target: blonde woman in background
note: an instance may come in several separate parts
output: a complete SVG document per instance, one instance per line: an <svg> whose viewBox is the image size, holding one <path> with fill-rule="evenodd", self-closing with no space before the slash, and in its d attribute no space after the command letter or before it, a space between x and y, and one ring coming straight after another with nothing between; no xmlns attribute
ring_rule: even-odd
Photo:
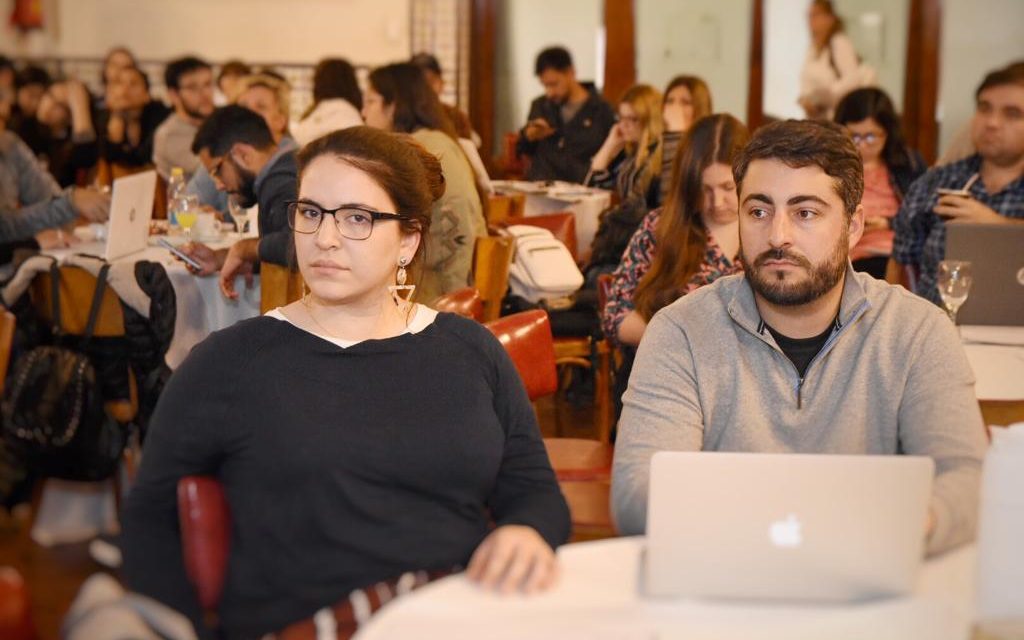
<svg viewBox="0 0 1024 640"><path fill-rule="evenodd" d="M618 104L618 121L611 129L603 145L592 159L588 184L616 191L622 201L638 196L645 200L649 209L660 205L660 179L662 168L662 149L661 142L664 129L661 94L650 85L639 84L627 90Z"/></svg>

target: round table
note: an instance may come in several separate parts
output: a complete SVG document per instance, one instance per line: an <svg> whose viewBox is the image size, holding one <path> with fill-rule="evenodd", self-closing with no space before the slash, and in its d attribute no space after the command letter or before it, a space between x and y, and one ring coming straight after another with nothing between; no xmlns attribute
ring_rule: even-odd
<svg viewBox="0 0 1024 640"><path fill-rule="evenodd" d="M687 599L647 601L638 594L639 573L644 537L629 537L568 545L560 549L561 577L554 589L536 596L500 596L481 590L459 574L426 586L382 608L356 636L359 640L487 638L493 640L518 638L571 640L712 639L868 639L879 640L917 638L960 640L968 637L973 603L974 547L965 547L924 563L912 596L846 605L778 604Z"/></svg>

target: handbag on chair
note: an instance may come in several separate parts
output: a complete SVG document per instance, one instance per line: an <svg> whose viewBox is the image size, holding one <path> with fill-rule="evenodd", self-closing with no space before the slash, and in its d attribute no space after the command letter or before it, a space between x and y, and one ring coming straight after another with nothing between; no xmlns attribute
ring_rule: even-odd
<svg viewBox="0 0 1024 640"><path fill-rule="evenodd" d="M107 265L101 267L90 309L85 333L73 347L62 331L60 307L60 273L55 259L50 269L54 344L35 347L20 358L11 372L2 403L3 435L26 467L44 476L81 481L99 481L110 477L117 468L127 440L127 429L106 413L95 369L87 350L94 332L106 285Z"/></svg>

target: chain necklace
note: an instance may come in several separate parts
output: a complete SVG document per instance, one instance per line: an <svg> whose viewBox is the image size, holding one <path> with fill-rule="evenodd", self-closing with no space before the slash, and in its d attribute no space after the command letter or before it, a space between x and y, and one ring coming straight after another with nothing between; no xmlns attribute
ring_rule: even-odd
<svg viewBox="0 0 1024 640"><path fill-rule="evenodd" d="M302 298L302 302L307 314L318 328L326 335L336 340L340 340L351 342L353 341L349 339L340 337L330 331L322 324L318 320L313 313L310 304L311 292L307 292ZM405 312L404 323L405 327L408 328L413 305L410 305L410 309Z"/></svg>

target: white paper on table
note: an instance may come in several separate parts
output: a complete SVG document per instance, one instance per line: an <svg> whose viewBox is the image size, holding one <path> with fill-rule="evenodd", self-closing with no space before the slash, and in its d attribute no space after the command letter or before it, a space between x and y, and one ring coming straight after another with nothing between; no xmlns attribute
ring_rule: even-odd
<svg viewBox="0 0 1024 640"><path fill-rule="evenodd" d="M965 325L960 327L961 337L964 343L992 344L999 345L1024 346L1024 326L1005 326Z"/></svg>
<svg viewBox="0 0 1024 640"><path fill-rule="evenodd" d="M1024 348L1009 346L970 343L964 345L964 350L976 378L975 390L976 396L980 401L1019 400L1024 399Z"/></svg>

